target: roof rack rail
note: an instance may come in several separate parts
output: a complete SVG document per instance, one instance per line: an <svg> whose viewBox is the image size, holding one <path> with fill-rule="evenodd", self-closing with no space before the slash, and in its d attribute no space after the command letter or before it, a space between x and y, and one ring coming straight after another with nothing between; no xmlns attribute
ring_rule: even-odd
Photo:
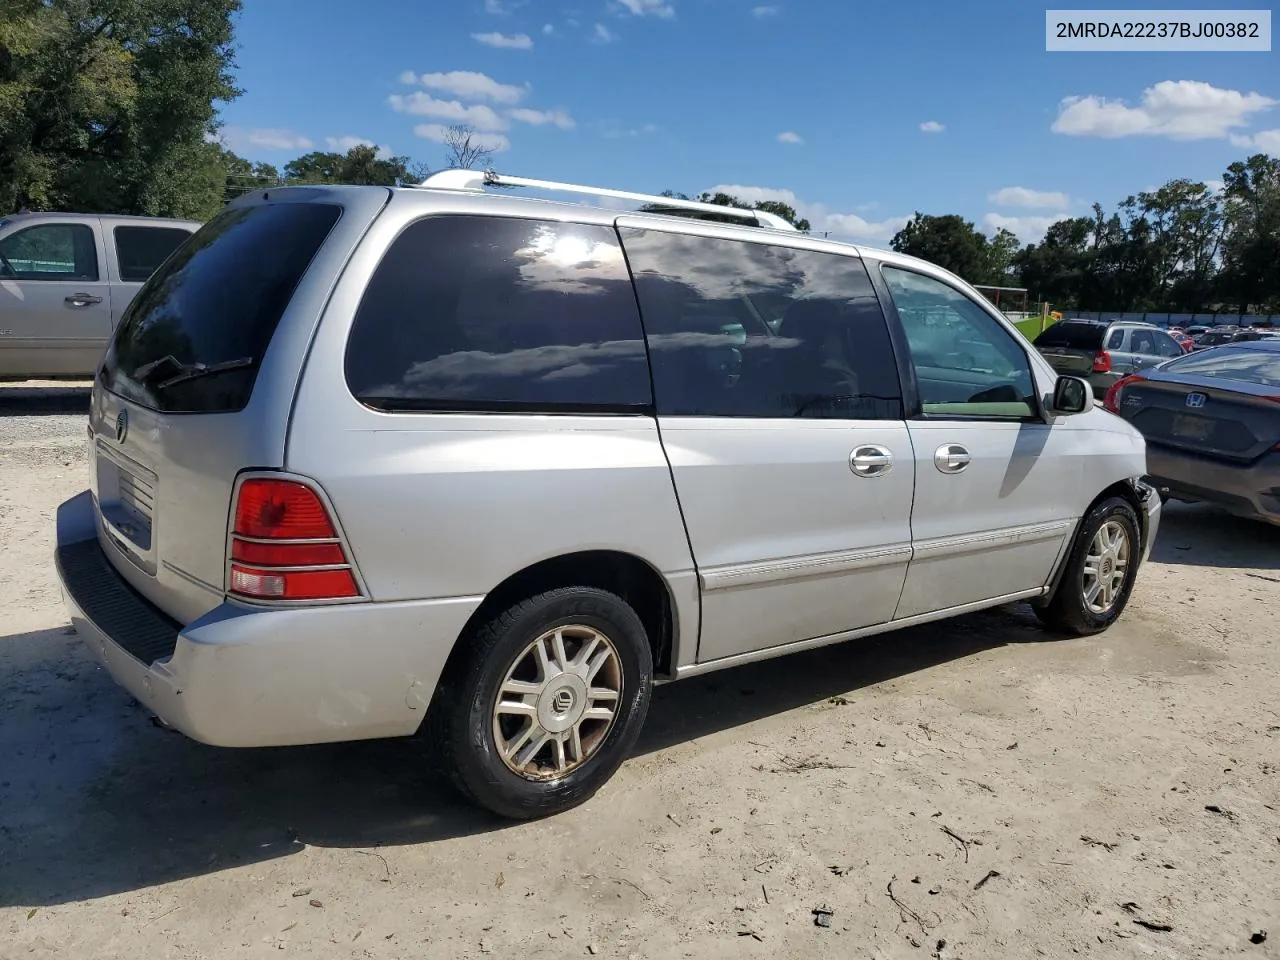
<svg viewBox="0 0 1280 960"><path fill-rule="evenodd" d="M413 187L427 189L444 189L480 192L487 186L521 187L637 201L675 210L687 210L733 217L754 221L761 226L795 232L795 226L780 216L766 211L745 209L676 198L574 184L503 175L491 170L448 169L431 175Z"/></svg>

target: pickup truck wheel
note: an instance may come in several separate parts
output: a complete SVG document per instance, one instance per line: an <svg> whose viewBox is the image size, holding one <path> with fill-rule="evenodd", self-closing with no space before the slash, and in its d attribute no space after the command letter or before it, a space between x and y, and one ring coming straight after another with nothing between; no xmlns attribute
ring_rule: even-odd
<svg viewBox="0 0 1280 960"><path fill-rule="evenodd" d="M1035 608L1038 616L1050 628L1079 636L1098 633L1108 628L1123 612L1133 588L1141 555L1141 538L1138 518L1129 502L1119 497L1111 497L1096 505L1085 518L1067 560L1067 565L1055 596L1044 608Z"/></svg>
<svg viewBox="0 0 1280 960"><path fill-rule="evenodd" d="M585 801L609 780L633 747L647 713L652 684L652 656L644 627L633 609L616 595L596 588L574 587L548 591L513 605L461 640L466 653L442 688L435 733L458 787L481 805L506 818L527 819L559 813Z"/></svg>

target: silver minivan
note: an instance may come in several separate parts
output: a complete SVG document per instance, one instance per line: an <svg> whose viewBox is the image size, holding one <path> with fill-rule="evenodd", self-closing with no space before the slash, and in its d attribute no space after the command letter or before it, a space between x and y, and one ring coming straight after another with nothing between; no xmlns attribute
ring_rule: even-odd
<svg viewBox="0 0 1280 960"><path fill-rule="evenodd" d="M561 811L593 795L626 757L642 726L654 684L1013 602L1030 601L1050 628L1078 635L1104 630L1121 614L1160 521L1160 498L1145 483L1145 441L1127 422L1093 405L1085 380L1059 376L978 292L946 271L914 258L801 235L767 214L491 174L449 170L415 188L299 187L245 195L198 232L147 283L124 316L93 387L89 420L90 488L58 509L56 560L75 627L119 683L167 724L203 743L243 748L416 735L475 800L505 817L526 818ZM533 199L485 186L544 188L662 203L660 215Z"/></svg>
<svg viewBox="0 0 1280 960"><path fill-rule="evenodd" d="M0 218L0 379L91 378L117 323L143 283L166 258L200 226L197 222L148 217L67 213L26 213Z"/></svg>

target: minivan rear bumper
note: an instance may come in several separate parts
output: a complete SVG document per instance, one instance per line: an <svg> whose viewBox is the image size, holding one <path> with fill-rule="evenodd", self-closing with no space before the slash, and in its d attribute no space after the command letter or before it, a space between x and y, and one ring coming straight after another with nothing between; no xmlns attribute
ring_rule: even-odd
<svg viewBox="0 0 1280 960"><path fill-rule="evenodd" d="M417 731L454 642L483 597L406 602L263 608L226 601L185 627L170 620L116 574L97 540L95 505L88 490L58 507L56 564L73 626L114 679L165 723L197 741L216 746L251 747L295 745L410 735Z"/></svg>

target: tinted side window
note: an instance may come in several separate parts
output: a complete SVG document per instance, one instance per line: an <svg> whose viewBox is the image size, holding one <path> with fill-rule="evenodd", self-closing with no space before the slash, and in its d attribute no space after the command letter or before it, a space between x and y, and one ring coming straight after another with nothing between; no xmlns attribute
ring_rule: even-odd
<svg viewBox="0 0 1280 960"><path fill-rule="evenodd" d="M1124 342L1124 328L1118 328L1111 331L1106 344L1106 349L1111 350L1120 350Z"/></svg>
<svg viewBox="0 0 1280 960"><path fill-rule="evenodd" d="M347 382L356 398L379 410L635 411L651 408L651 389L639 315L622 251L612 228L531 220L451 215L425 218L408 226L390 247L374 273L358 309L348 343L345 364Z"/></svg>
<svg viewBox="0 0 1280 960"><path fill-rule="evenodd" d="M629 228L621 231L645 322L658 412L669 415L788 418L902 419L901 388L887 326L863 263L857 258L762 244Z"/></svg>
<svg viewBox="0 0 1280 960"><path fill-rule="evenodd" d="M104 386L142 405L169 412L233 412L247 405L263 356L303 274L342 213L339 205L289 202L261 204L224 210L167 260L140 289L126 310L105 357L102 374Z"/></svg>
<svg viewBox="0 0 1280 960"><path fill-rule="evenodd" d="M96 281L100 278L93 228L83 224L42 224L22 230L0 241L0 277L24 280Z"/></svg>
<svg viewBox="0 0 1280 960"><path fill-rule="evenodd" d="M882 271L908 340L919 386L922 408L925 415L1002 418L1021 418L1035 416L1034 383L1028 358L1011 335L988 312L957 289L933 277L886 265Z"/></svg>
<svg viewBox="0 0 1280 960"><path fill-rule="evenodd" d="M136 226L119 226L114 228L113 233L121 279L125 282L144 282L177 247L191 235L188 231L176 228Z"/></svg>

